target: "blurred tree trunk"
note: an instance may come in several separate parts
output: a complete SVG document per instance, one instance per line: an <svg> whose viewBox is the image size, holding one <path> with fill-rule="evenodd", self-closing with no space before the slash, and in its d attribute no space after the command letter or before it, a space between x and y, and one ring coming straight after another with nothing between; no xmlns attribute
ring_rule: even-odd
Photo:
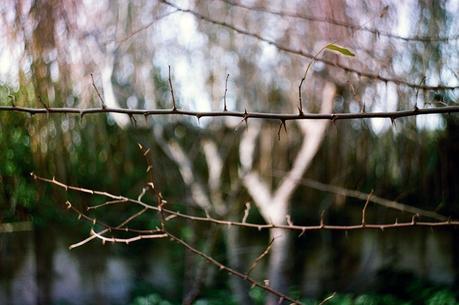
<svg viewBox="0 0 459 305"><path fill-rule="evenodd" d="M240 146L240 157L243 175L242 179L245 187L253 199L265 221L270 224L281 225L287 224L290 199L298 185L299 181L310 165L319 148L324 137L329 121L308 121L304 120L298 122L302 135L302 143L289 172L285 175L276 188L272 190L270 184L262 179L259 170L255 169L253 155L255 151L256 141L262 129L261 125L252 124L242 138ZM289 256L289 234L284 229L271 229L270 236L273 240L269 261L269 283L274 289L285 293L288 284L286 275ZM322 91L321 113L332 113L333 104L336 88L334 84L327 82ZM269 294L266 305L278 305L279 299ZM261 151L260 154L272 154L272 151Z"/></svg>

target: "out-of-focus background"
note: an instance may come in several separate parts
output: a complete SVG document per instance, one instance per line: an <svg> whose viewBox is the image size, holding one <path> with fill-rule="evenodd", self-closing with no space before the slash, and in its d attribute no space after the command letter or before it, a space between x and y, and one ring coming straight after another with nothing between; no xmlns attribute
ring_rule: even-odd
<svg viewBox="0 0 459 305"><path fill-rule="evenodd" d="M35 107L100 107L100 102L90 76L107 106L137 109L172 108L167 71L169 64L178 108L201 111L223 110L227 74L226 104L229 110L298 113L298 86L311 60L297 54L303 52L366 73L426 86L459 85L459 0L354 1L336 0L310 1L215 0L211 1L98 1L8 0L0 2L0 104ZM136 198L147 180L145 161L136 144L150 147L155 180L171 208L192 214L207 209L218 218L241 220L247 202L251 202L249 221L263 224L270 213L261 211L250 173L256 173L268 199L279 189L287 174L298 165L295 161L310 133L326 127L287 122L287 132L279 128L279 122L249 120L247 126L238 119L185 117L181 116L133 117L121 114L75 115L29 115L22 113L0 112L0 304L177 304L183 302L198 304L263 304L267 296L204 263L175 244L165 241L141 241L127 245L103 245L97 240L70 251L68 246L87 237L91 227L64 209L66 199L81 207L104 202L102 198L68 192L31 179L30 172L76 185ZM400 119L372 119L331 122L316 145L317 149L287 197L288 213L295 224L318 224L323 210L327 224L359 224L364 201L348 196L350 191L360 191L456 219L459 215L459 128L457 115L434 114ZM330 304L457 304L459 287L459 235L456 229L409 228L383 231L322 231L288 236L284 249L279 288L312 304L337 291ZM457 105L459 90L422 90L400 84L364 77L318 61L312 64L302 88L304 111L320 112L325 90L333 86L333 112L388 111ZM246 270L269 242L269 232L244 229L237 230L181 221L173 227L189 243L237 269ZM411 220L412 214L370 203L367 212L368 221L379 223ZM115 224L126 217L133 207L121 206L95 211L95 215ZM319 50L330 42L352 49L354 57ZM267 279L271 265L267 256L252 274L259 280ZM153 228L159 223L152 213L136 220L137 227Z"/></svg>

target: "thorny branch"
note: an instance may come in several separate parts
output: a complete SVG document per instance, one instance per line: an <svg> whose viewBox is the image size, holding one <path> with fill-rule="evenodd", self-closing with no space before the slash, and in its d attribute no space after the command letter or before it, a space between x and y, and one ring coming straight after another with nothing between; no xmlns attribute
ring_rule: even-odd
<svg viewBox="0 0 459 305"><path fill-rule="evenodd" d="M281 51L310 59L314 59L314 55L301 49L294 49L290 47L282 45L271 39L265 37L257 33L254 33L223 21L220 21L204 15L194 10L182 8L168 0L160 0L160 2L181 12L191 14L197 18L213 24L227 28L240 34L254 38L273 46ZM412 83L408 81L391 77L387 77L369 72L363 71L329 60L321 58L317 58L316 60L330 66L333 66L341 69L345 71L357 74L358 76L385 82L391 82L398 85L403 85L412 88L418 88L422 90L451 90L458 89L459 85L455 86L449 86L443 85L433 86L422 84Z"/></svg>
<svg viewBox="0 0 459 305"><path fill-rule="evenodd" d="M260 119L284 121L303 120L329 120L334 122L340 120L362 119L371 118L387 118L393 120L405 117L430 114L450 114L459 112L459 106L447 106L431 108L415 108L411 110L404 110L388 112L370 112L348 113L333 113L329 114L311 113L301 113L297 114L238 111L209 111L205 112L188 110L175 109L137 109L115 108L81 108L59 107L47 107L41 108L16 106L0 106L0 111L29 113L30 115L43 114L77 114L81 116L90 114L111 113L125 114L130 116L137 115L145 117L163 115L171 115L192 116L199 119L205 117L238 117L246 121L249 119Z"/></svg>
<svg viewBox="0 0 459 305"><path fill-rule="evenodd" d="M299 301L294 299L272 288L266 283L261 283L250 277L248 273L244 274L221 263L212 257L197 249L187 243L182 239L174 235L167 231L163 224L162 229L146 230L139 230L131 229L125 226L134 219L141 215L139 214L147 209L141 210L130 217L119 225L115 227L110 226L97 220L96 218L92 218L73 206L68 200L65 206L77 214L79 220L83 219L89 222L94 226L97 224L105 227L104 231L96 232L93 227L90 231L90 236L82 241L74 244L69 247L71 249L81 246L96 238L102 241L103 245L107 242L128 244L134 242L145 239L163 239L168 238L182 246L189 251L203 258L215 266L219 269L248 282L253 287L258 287L275 296L279 297L279 304L286 300L293 304L304 305ZM120 238L112 235L108 237L104 235L113 231L134 232L139 234L132 237L124 238ZM59 186L65 185L53 179L51 180L42 178L32 174L35 179L53 183ZM161 213L164 211L159 206L152 209ZM65 189L76 189L70 186ZM87 192L87 189L80 189L84 192ZM94 194L105 192L100 192L94 191ZM263 254L260 258L267 254Z"/></svg>
<svg viewBox="0 0 459 305"><path fill-rule="evenodd" d="M363 223L351 225L335 225L325 224L322 219L319 225L310 225L306 226L300 225L295 225L291 222L288 224L272 224L274 223L260 224L245 222L231 221L214 218L207 214L206 217L192 215L179 212L162 207L153 206L142 201L122 196L112 194L104 191L100 191L68 185L58 181L55 178L51 179L41 177L31 172L32 177L37 180L52 184L60 187L68 191L70 190L89 194L103 196L110 199L121 200L127 203L135 204L148 209L166 214L165 222L176 218L228 226L235 226L256 229L260 231L263 230L277 228L294 231L299 231L301 236L307 231L332 230L338 230L347 231L351 230L372 229L382 230L396 228L421 227L438 227L459 226L459 220L453 220L449 218L443 221L418 221L419 215L414 215L410 221L400 222L396 219L394 223L385 223L381 224L373 223ZM144 230L143 232L153 232ZM132 230L128 228L126 230Z"/></svg>
<svg viewBox="0 0 459 305"><path fill-rule="evenodd" d="M31 173L34 179L58 186L68 191L74 191L107 197L109 200L103 204L88 207L87 211L116 204L134 204L139 205L143 208L116 226L111 226L87 215L67 201L65 206L77 214L78 218L92 223L93 227L90 232L90 236L83 240L70 246L70 249L81 246L94 239L100 239L104 245L106 242L127 244L145 239L163 239L168 238L217 267L222 270L249 283L253 287L258 287L279 298L279 305L285 300L293 304L302 304L301 302L290 297L271 287L267 281L261 283L250 277L250 273L263 258L269 253L274 239L270 241L266 249L258 256L245 274L227 266L187 243L182 239L170 233L166 228L166 223L174 218L185 219L222 225L262 229L280 228L301 231L300 236L306 231L319 230L334 230L375 229L396 228L420 226L434 227L439 226L458 226L459 222L451 220L435 222L423 222L417 221L418 214L413 216L411 222L407 222L383 224L367 224L365 214L371 195L369 195L362 211L362 217L361 224L353 225L330 225L324 224L323 213L319 225L313 226L304 226L294 225L289 217L287 225L246 223L250 205L246 205L243 222L236 222L216 219L211 217L206 212L206 217L202 217L184 214L163 207L166 202L155 186L152 177L147 185L155 192L158 202L157 206L151 205L141 201L147 189L143 188L137 200L126 197L116 195L106 192L71 186L58 181L54 177L50 179L44 178ZM157 212L160 216L161 228L143 230L130 228L126 226L148 210ZM152 176L152 167L150 162L146 157L149 151L139 144L140 149L148 164L147 170ZM130 237L118 237L112 234L115 232L122 232L135 234ZM96 224L105 228L98 232L93 229ZM334 296L333 294L321 302L322 305Z"/></svg>

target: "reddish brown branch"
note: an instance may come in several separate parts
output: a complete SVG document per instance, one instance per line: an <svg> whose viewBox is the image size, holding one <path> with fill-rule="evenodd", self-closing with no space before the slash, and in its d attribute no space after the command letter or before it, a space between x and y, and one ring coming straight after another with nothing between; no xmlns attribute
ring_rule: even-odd
<svg viewBox="0 0 459 305"><path fill-rule="evenodd" d="M40 177L32 173L33 178L38 180L56 185L66 190L70 190L97 195L104 196L111 199L126 200L131 203L139 205L147 209L163 213L168 216L164 220L170 220L176 218L228 226L235 226L263 230L278 228L288 230L300 232L300 236L307 231L334 230L348 231L352 230L371 229L383 230L388 229L396 229L412 227L442 227L459 226L459 221L450 219L443 221L418 221L414 219L408 222L398 222L397 220L393 223L385 223L381 224L373 223L372 224L364 223L349 225L333 225L325 224L321 218L320 224L307 226L288 224L260 224L222 220L213 218L208 215L205 217L190 215L164 208L160 208L156 206L150 205L141 201L111 194L106 192L87 189L73 186L69 186L54 179L49 179Z"/></svg>
<svg viewBox="0 0 459 305"><path fill-rule="evenodd" d="M262 284L256 281L247 275L237 271L221 263L213 258L198 250L193 247L181 239L167 232L166 234L173 240L187 249L193 253L200 256L209 262L217 267L221 270L225 271L234 276L246 281L254 287L258 287L276 296L280 299L288 301L294 304L302 305L303 303L297 300L295 300L284 294L276 290L265 284Z"/></svg>

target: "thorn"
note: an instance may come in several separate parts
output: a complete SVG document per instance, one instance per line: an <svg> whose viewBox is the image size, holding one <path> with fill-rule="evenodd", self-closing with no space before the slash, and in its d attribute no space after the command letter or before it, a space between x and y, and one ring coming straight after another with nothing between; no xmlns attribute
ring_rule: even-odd
<svg viewBox="0 0 459 305"><path fill-rule="evenodd" d="M298 238L299 238L305 233L306 229L304 228L302 228L302 232L299 234Z"/></svg>
<svg viewBox="0 0 459 305"><path fill-rule="evenodd" d="M289 226L293 226L293 224L291 220L291 216L288 214L287 213L286 218L287 223Z"/></svg>
<svg viewBox="0 0 459 305"><path fill-rule="evenodd" d="M44 101L40 98L42 97L38 97L39 102L41 103L48 113L49 113L49 108L47 104L43 102Z"/></svg>
<svg viewBox="0 0 459 305"><path fill-rule="evenodd" d="M394 126L396 126L395 120L397 119L394 117L390 117L391 122L392 126L396 127Z"/></svg>
<svg viewBox="0 0 459 305"><path fill-rule="evenodd" d="M286 134L287 134L287 130L285 120L283 119L281 119L281 121L278 131L278 139L280 142L280 134L281 132L283 126Z"/></svg>
<svg viewBox="0 0 459 305"><path fill-rule="evenodd" d="M169 82L171 94L172 97L173 107L172 111L174 112L177 111L176 103L173 89L171 77L171 67L170 65L168 66L169 70Z"/></svg>
<svg viewBox="0 0 459 305"><path fill-rule="evenodd" d="M15 96L11 95L8 95L9 99L10 97L11 104L13 108L16 108L15 101Z"/></svg>
<svg viewBox="0 0 459 305"><path fill-rule="evenodd" d="M246 208L244 212L244 217L243 215L242 223L246 223L247 219L248 218L251 206L250 207L250 202L246 202L245 207L246 205Z"/></svg>
<svg viewBox="0 0 459 305"><path fill-rule="evenodd" d="M335 114L331 114L331 121L336 128L336 122L337 118Z"/></svg>
<svg viewBox="0 0 459 305"><path fill-rule="evenodd" d="M304 116L304 111L303 113L302 107L298 106L297 109L298 107L299 116L302 117Z"/></svg>
<svg viewBox="0 0 459 305"><path fill-rule="evenodd" d="M134 116L133 114L128 114L131 122L133 123L134 127L137 127L137 121Z"/></svg>
<svg viewBox="0 0 459 305"><path fill-rule="evenodd" d="M224 110L226 113L227 109L227 104L226 100L227 90L228 77L229 79L230 74L227 74L225 84L224 100Z"/></svg>
<svg viewBox="0 0 459 305"><path fill-rule="evenodd" d="M280 141L281 136L280 135L282 128L282 120L279 126L277 134L278 138L278 141Z"/></svg>

